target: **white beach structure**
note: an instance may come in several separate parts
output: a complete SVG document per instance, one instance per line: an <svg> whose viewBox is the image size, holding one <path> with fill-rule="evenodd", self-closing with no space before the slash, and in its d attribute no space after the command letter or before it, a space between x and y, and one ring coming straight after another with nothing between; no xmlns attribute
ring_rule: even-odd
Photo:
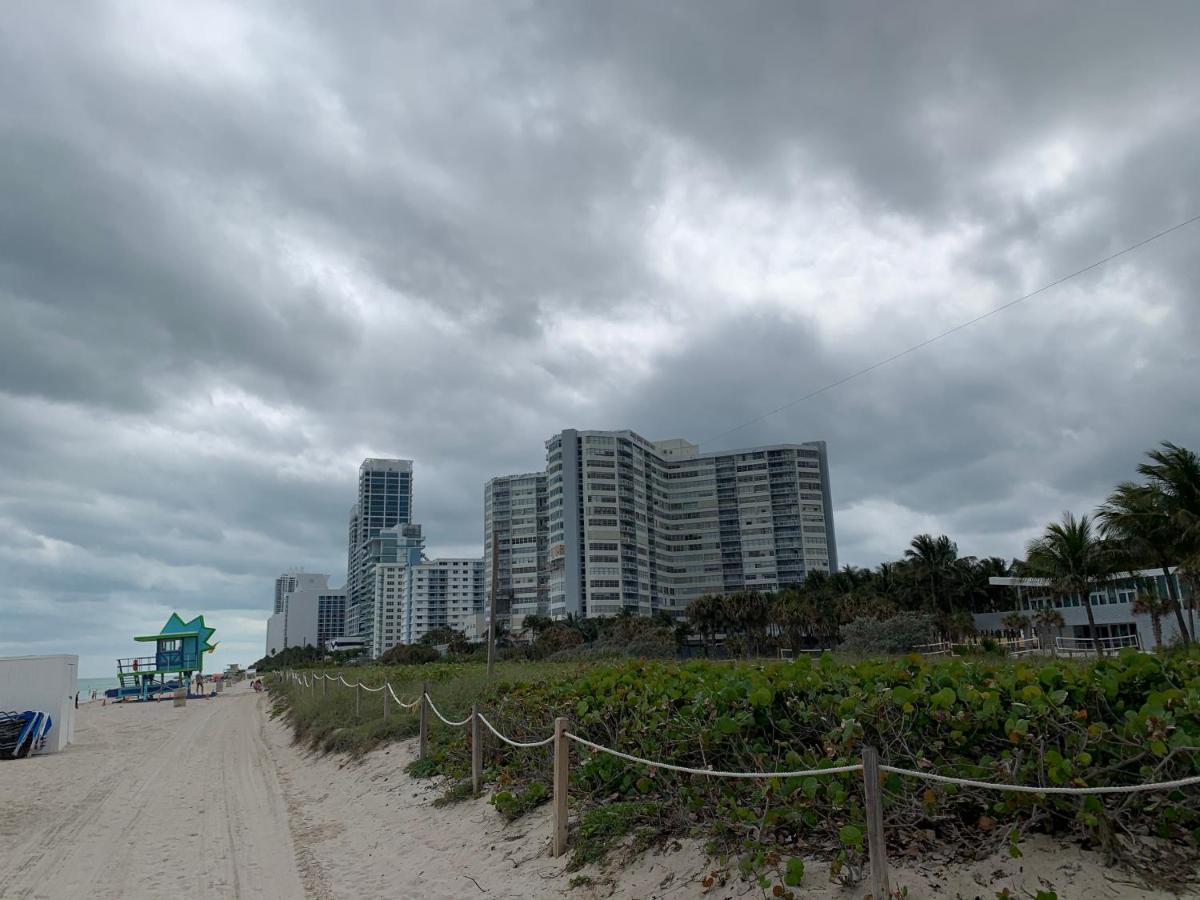
<svg viewBox="0 0 1200 900"><path fill-rule="evenodd" d="M45 712L52 718L52 727L48 733L44 752L59 752L73 741L78 669L78 655L47 655L47 656L0 657L0 710L20 712L30 710Z"/></svg>
<svg viewBox="0 0 1200 900"><path fill-rule="evenodd" d="M1039 578L1003 576L988 579L991 586L1010 588L1013 601L1010 609L974 614L974 624L979 634L1001 634L1009 631L1003 620L1014 611L1020 612L1032 622L1037 611L1046 608L1056 609L1065 621L1060 634L1055 636L1056 645L1068 651L1091 647L1091 638L1098 638L1108 650L1129 646L1150 650L1156 646L1150 614L1133 612L1133 605L1140 592L1158 592L1159 596L1166 598L1166 578L1161 569L1148 569L1115 576L1093 590L1089 598L1098 634L1091 636L1085 604L1080 596L1056 597L1047 589L1048 580ZM1178 639L1179 631L1174 612L1166 612L1161 617L1163 643L1168 644ZM1185 601L1190 595L1173 567L1169 570L1175 596L1185 598L1184 613L1189 619L1193 616ZM1194 622L1188 621L1188 628L1194 629Z"/></svg>

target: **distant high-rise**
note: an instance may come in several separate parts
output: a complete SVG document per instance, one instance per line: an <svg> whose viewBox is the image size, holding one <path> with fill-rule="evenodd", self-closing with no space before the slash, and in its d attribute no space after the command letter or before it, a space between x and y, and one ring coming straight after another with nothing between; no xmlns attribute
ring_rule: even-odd
<svg viewBox="0 0 1200 900"><path fill-rule="evenodd" d="M290 573L277 580L277 591L282 580L287 588L277 602L278 609L268 620L266 643L266 653L271 656L287 647L311 646L322 649L329 640L345 635L346 594L344 589L331 588L328 583L329 575L312 573Z"/></svg>
<svg viewBox="0 0 1200 900"><path fill-rule="evenodd" d="M369 552L373 589L371 642L368 652L373 659L397 644L406 642L402 627L405 578L406 569L423 562L424 543L421 524L407 524L383 529L371 541Z"/></svg>
<svg viewBox="0 0 1200 900"><path fill-rule="evenodd" d="M777 445L701 454L698 446L680 438L652 442L631 431L582 431L567 429L546 441L545 510L517 545L512 479L538 480L538 475L493 479L485 489L485 567L489 570L495 557L500 592L511 588L514 613L546 612L553 617L616 615L625 609L646 616L658 611L681 616L692 599L706 593L727 593L738 589L769 590L802 582L811 571L836 571L837 561L827 455L824 441ZM546 547L538 558L532 596L526 568L532 547L541 547L544 538ZM522 529L530 527L527 515L522 515Z"/></svg>
<svg viewBox="0 0 1200 900"><path fill-rule="evenodd" d="M297 580L297 576L295 572L281 574L275 581L274 601L273 614L277 614L283 612L284 597L286 594L296 589Z"/></svg>
<svg viewBox="0 0 1200 900"><path fill-rule="evenodd" d="M425 561L406 568L404 575L403 625L404 643L418 643L428 632L441 628L449 628L459 632L469 634L476 630L478 617L484 612L483 587L483 560L476 558L440 558Z"/></svg>
<svg viewBox="0 0 1200 900"><path fill-rule="evenodd" d="M488 603L494 595L499 598L498 609L510 611L514 628L519 626L525 615L548 614L548 598L546 578L547 522L546 474L541 472L493 478L486 483L484 495L484 593Z"/></svg>
<svg viewBox="0 0 1200 900"><path fill-rule="evenodd" d="M410 523L412 512L412 484L413 464L411 460L367 458L360 464L358 482L358 501L351 510L348 531L347 572L347 633L361 637L367 647L373 646L374 612L374 566L382 562L396 562L386 554L396 546L373 541L382 530Z"/></svg>

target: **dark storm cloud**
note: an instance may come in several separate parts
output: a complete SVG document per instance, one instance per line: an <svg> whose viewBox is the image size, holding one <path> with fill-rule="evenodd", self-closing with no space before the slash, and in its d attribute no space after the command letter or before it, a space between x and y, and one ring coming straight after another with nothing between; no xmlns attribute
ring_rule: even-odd
<svg viewBox="0 0 1200 900"><path fill-rule="evenodd" d="M541 468L544 438L562 427L633 427L651 437L708 438L1200 210L1200 114L1190 94L1200 79L1200 10L1190 2L1098 8L1093 4L918 5L519 2L492 6L438 2L394 4L110 5L22 8L0 22L0 576L0 653L47 648L38 635L72 633L97 673L138 627L152 627L175 606L222 611L230 653L253 651L275 573L297 564L341 577L355 466L365 454L416 459L416 511L432 551L464 553L480 546L482 482L491 475ZM716 441L713 447L820 438L830 442L842 561L865 565L899 553L914 531L944 527L970 552L1012 555L1031 530L1066 506L1086 510L1160 438L1200 444L1196 392L1200 265L1193 228L884 369Z"/></svg>

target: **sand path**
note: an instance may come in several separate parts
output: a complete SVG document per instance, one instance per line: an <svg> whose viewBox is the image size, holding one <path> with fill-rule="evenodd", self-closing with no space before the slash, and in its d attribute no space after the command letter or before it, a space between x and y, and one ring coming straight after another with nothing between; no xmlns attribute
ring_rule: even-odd
<svg viewBox="0 0 1200 900"><path fill-rule="evenodd" d="M192 701L178 710L169 703L86 705L78 711L75 743L63 753L0 763L0 896L7 898L162 898L167 896L285 898L305 896L296 868L287 810L273 760L264 741L263 699L243 686L212 700Z"/></svg>

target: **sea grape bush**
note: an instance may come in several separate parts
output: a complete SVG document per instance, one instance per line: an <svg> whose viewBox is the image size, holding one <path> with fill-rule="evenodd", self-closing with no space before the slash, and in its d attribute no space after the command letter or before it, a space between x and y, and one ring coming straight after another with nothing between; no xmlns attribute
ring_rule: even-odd
<svg viewBox="0 0 1200 900"><path fill-rule="evenodd" d="M987 657L932 661L917 656L850 662L826 656L765 665L634 661L573 669L570 676L493 682L474 696L498 727L517 738L544 737L556 716L570 717L575 731L595 742L651 759L699 768L762 772L830 767L859 761L863 745L875 745L884 761L897 766L986 781L1023 784L1096 786L1164 781L1200 774L1200 650L1154 655L1129 652L1088 664L1042 658L1018 662ZM664 836L685 831L713 838L716 848L755 861L824 854L839 877L855 878L866 854L861 773L745 781L676 774L576 748L572 748L572 802L581 817L609 803L635 803L638 834L653 826ZM1200 827L1200 789L1083 798L995 792L887 775L885 786L885 825L894 851L936 851L965 858L1017 843L1022 832L1039 830L1077 839L1142 872L1164 875L1194 871ZM488 771L514 798L534 783L549 786L549 752L517 750L488 741ZM462 731L435 727L432 740L438 772L460 778L469 774L469 755ZM605 841L612 842L612 822L606 822Z"/></svg>
<svg viewBox="0 0 1200 900"><path fill-rule="evenodd" d="M498 685L486 700L498 719L531 734L546 734L555 715L570 716L577 731L590 740L648 758L694 767L746 771L773 771L828 767L856 762L864 745L875 745L890 764L974 779L1017 784L1092 786L1164 781L1200 773L1200 653L1151 656L1132 652L1088 665L1041 659L1015 663L1003 660L929 662L919 657L847 663L831 657L759 666L704 663L633 662L583 671L576 679ZM1150 853L1161 862L1182 865L1196 848L1200 790L1084 798L1006 793L939 785L892 775L886 780L888 837L900 848L956 847L972 851L992 848L1030 828L1070 835L1141 867ZM864 851L861 776L857 774L757 781L725 780L657 771L599 753L582 753L572 771L573 787L581 804L648 798L686 810L692 824L734 848L746 841L831 853L848 865L860 863ZM504 771L513 779L547 779L546 753L502 753Z"/></svg>

